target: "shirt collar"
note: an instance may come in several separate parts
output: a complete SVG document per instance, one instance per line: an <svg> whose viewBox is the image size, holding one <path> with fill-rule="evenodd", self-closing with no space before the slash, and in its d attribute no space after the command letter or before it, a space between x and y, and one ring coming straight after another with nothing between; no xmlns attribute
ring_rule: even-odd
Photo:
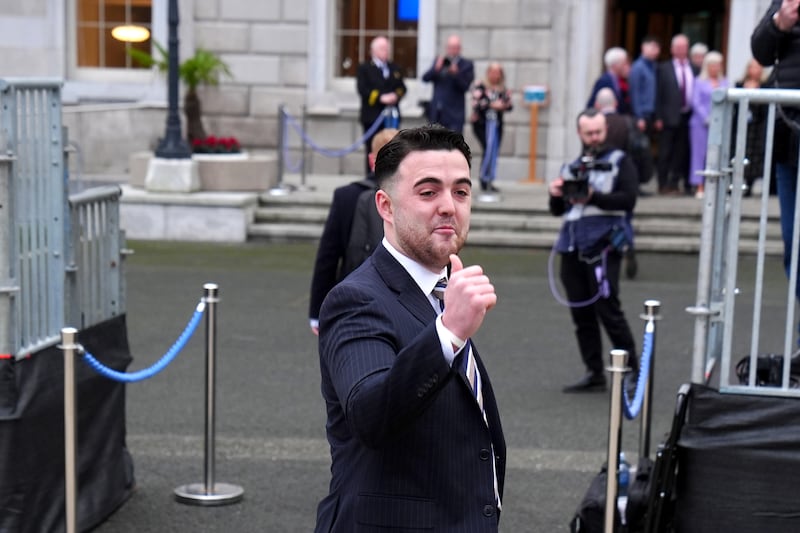
<svg viewBox="0 0 800 533"><path fill-rule="evenodd" d="M425 295L430 295L440 278L447 276L447 267L443 268L441 272L437 274L432 272L417 262L403 254L391 245L385 236L381 242L387 250L401 265L409 274L420 289Z"/></svg>

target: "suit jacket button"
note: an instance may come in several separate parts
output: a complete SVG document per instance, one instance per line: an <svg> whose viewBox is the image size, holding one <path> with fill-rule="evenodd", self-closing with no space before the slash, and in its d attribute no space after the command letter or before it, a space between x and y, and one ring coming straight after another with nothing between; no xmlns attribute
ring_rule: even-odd
<svg viewBox="0 0 800 533"><path fill-rule="evenodd" d="M481 449L479 453L479 458L484 461L488 460L490 456L490 451L486 449Z"/></svg>
<svg viewBox="0 0 800 533"><path fill-rule="evenodd" d="M484 516L489 517L493 516L495 510L493 505L486 505L483 510L483 512Z"/></svg>

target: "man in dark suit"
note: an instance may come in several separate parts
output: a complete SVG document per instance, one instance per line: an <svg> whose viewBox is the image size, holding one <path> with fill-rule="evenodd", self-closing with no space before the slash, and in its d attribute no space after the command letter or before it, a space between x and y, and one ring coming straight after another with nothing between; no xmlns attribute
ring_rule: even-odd
<svg viewBox="0 0 800 533"><path fill-rule="evenodd" d="M390 53L390 44L387 38L382 35L372 40L370 46L371 59L367 62L361 63L357 70L357 88L361 102L359 118L365 134L371 132L365 139L365 174L370 172L368 156L370 150L372 139L377 132L384 128L383 123L373 127L386 108L394 109L397 113L397 123L391 127L399 128L399 104L406 92L402 71L398 65L389 61Z"/></svg>
<svg viewBox="0 0 800 533"><path fill-rule="evenodd" d="M348 247L355 217L359 207L359 198L363 192L375 190L374 165L377 152L397 133L396 129L382 129L373 138L369 155L370 172L365 179L352 182L335 189L330 207L318 248L312 277L309 310L309 321L312 332L318 334L320 308L325 297L332 287L356 268L349 265L358 266L352 258L348 256ZM376 247L380 240L379 235L374 243ZM374 211L374 201L371 209Z"/></svg>
<svg viewBox="0 0 800 533"><path fill-rule="evenodd" d="M462 133L465 120L465 95L474 79L474 67L473 62L461 56L461 38L457 35L451 35L447 40L446 44L445 55L438 56L429 70L423 74L422 81L433 83L433 94L429 107L428 119L432 123L437 123L449 129Z"/></svg>
<svg viewBox="0 0 800 533"><path fill-rule="evenodd" d="M661 131L657 166L659 192L663 194L679 194L679 185L683 184L686 194L691 192L688 181L689 163L689 120L691 113L692 91L696 74L688 58L689 42L687 35L680 34L673 36L670 49L672 58L659 64L657 68L655 123L656 129Z"/></svg>
<svg viewBox="0 0 800 533"><path fill-rule="evenodd" d="M344 533L429 530L442 533L497 532L505 472L506 448L494 392L487 372L471 339L496 301L495 289L479 265L464 267L458 255L468 233L471 201L470 151L460 134L435 125L401 131L378 153L376 206L384 221L385 238L369 259L328 294L320 314L320 358L323 396L327 411L326 429L332 457L330 493L318 506L316 533Z"/></svg>
<svg viewBox="0 0 800 533"><path fill-rule="evenodd" d="M617 101L617 111L622 114L630 114L630 103L627 79L630 71L630 64L627 52L623 48L617 47L612 47L605 52L604 57L604 64L607 70L596 80L587 103L587 108L591 108L595 106L595 100L598 92L604 88L611 88Z"/></svg>

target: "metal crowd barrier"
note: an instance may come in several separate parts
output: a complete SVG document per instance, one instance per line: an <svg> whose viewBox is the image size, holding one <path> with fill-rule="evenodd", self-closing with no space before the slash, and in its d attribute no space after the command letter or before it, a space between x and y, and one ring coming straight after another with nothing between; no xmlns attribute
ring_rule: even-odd
<svg viewBox="0 0 800 533"><path fill-rule="evenodd" d="M73 324L81 329L94 325L125 312L124 274L122 270L122 232L120 227L119 204L121 189L115 185L92 188L69 196L70 239L67 250L67 280L66 293L69 306L65 323Z"/></svg>
<svg viewBox="0 0 800 533"><path fill-rule="evenodd" d="M770 183L772 178L772 158L775 124L780 118L781 106L800 106L800 91L773 89L728 89L714 91L710 122L705 177L705 191L699 260L696 304L686 310L695 317L693 348L692 381L696 383L708 383L715 369L719 370L719 387L721 391L776 396L800 396L800 389L790 387L790 359L794 351L792 342L797 327L795 313L796 298L794 292L797 281L799 217L794 218L794 239L791 254L790 277L786 285L786 306L783 312L772 311L766 317L763 301L764 267ZM764 158L758 245L756 255L755 280L737 280L740 257L739 241L747 147L746 143L750 112L759 107L766 110ZM764 346L760 336L762 319L785 322L783 345L783 372L781 385L766 387L756 385L755 376L758 355L776 351L774 346ZM753 292L752 331L735 331L734 312L747 313L745 308L736 309L736 297L740 289ZM737 337L737 346L745 345L749 335L749 375L746 385L735 382L734 332ZM796 205L800 208L800 186Z"/></svg>
<svg viewBox="0 0 800 533"><path fill-rule="evenodd" d="M11 273L3 284L3 293L8 299L5 312L0 317L5 323L2 327L8 331L8 354L20 357L58 342L60 328L64 321L64 244L66 237L65 215L66 193L64 174L61 116L60 80L30 79L0 79L0 147L7 158L7 176L0 196L7 198L3 206L8 229L0 234L0 245L6 262L0 266Z"/></svg>
<svg viewBox="0 0 800 533"><path fill-rule="evenodd" d="M0 221L0 324L0 357L19 359L59 342L61 325L68 323L85 328L125 312L125 289L122 268L123 237L119 224L119 188L103 187L68 196L68 155L61 115L61 80L9 78L0 80Z"/></svg>

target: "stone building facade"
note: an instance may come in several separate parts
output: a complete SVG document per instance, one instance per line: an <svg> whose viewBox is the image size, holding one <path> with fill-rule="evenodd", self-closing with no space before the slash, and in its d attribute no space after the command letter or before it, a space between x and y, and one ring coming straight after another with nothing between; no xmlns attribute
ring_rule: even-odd
<svg viewBox="0 0 800 533"><path fill-rule="evenodd" d="M282 103L298 121L305 110L306 132L318 145L339 149L354 142L361 135L354 79L333 76L334 23L338 2L329 0L178 0L181 15L180 36L181 57L188 57L199 46L219 54L229 65L234 76L217 87L200 90L207 130L216 135L237 137L250 150L275 152L279 145L278 108ZM462 35L464 55L476 61L476 77L482 76L489 61L500 61L505 68L508 85L515 90L515 110L509 115L501 150L498 179L522 180L529 176L530 112L520 96L525 85L547 85L551 94L547 105L539 109L537 129L536 175L540 179L556 175L563 161L575 155L579 147L574 130L574 117L584 105L592 83L602 70L608 0L420 0L417 46L418 79L406 80L410 92L403 102L404 126L424 122L418 101L428 98L431 88L419 79L451 33ZM25 2L5 2L0 14L0 71L4 77L56 77L64 80L64 120L71 140L81 151L83 172L124 174L129 153L153 147L164 130L166 81L160 74L148 70L90 69L75 66L75 16L79 0L29 0ZM749 55L749 33L770 0L728 0L727 52L729 72L739 73ZM311 172L360 174L364 155L359 151L338 159L309 153L307 167ZM167 0L152 0L152 34L160 43L167 43ZM299 158L299 137L291 133L289 161ZM467 128L469 144L478 147Z"/></svg>

